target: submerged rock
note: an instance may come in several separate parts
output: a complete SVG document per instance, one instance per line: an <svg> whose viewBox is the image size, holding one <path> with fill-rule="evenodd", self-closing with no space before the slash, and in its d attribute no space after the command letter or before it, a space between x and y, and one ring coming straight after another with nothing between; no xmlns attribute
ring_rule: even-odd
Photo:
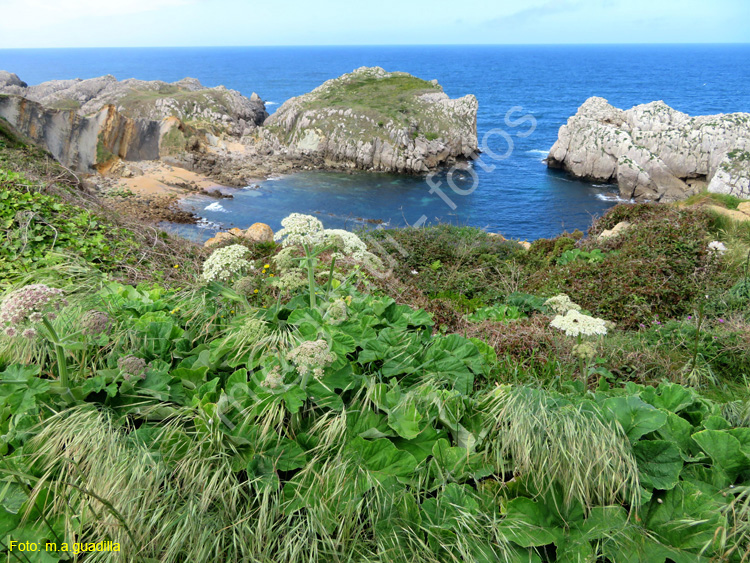
<svg viewBox="0 0 750 563"><path fill-rule="evenodd" d="M626 111L614 107L602 98L592 97L587 100L559 131L558 138L547 158L548 167L565 169L574 176L586 180L617 183L622 198L659 201L676 201L707 189L712 192L726 193L745 198L750 197L750 142L750 113L723 114L693 117L673 109L661 101L636 106Z"/></svg>

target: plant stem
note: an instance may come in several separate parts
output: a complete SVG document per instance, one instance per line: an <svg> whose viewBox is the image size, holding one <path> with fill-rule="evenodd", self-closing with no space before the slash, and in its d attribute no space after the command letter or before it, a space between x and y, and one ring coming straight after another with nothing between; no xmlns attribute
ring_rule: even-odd
<svg viewBox="0 0 750 563"><path fill-rule="evenodd" d="M314 309L316 307L315 290L314 265L315 266L314 258L311 254L310 250L307 244L305 244L304 248L307 261L308 277L309 290L310 300L310 307Z"/></svg>
<svg viewBox="0 0 750 563"><path fill-rule="evenodd" d="M48 318L44 317L42 321L49 334L50 340L54 345L57 361L57 369L59 378L63 386L69 389L70 388L67 364L64 348L60 345L58 336Z"/></svg>
<svg viewBox="0 0 750 563"><path fill-rule="evenodd" d="M577 337L577 343L579 351L579 368L584 385L584 394L588 388L587 375L587 366L585 365L585 361L583 357L580 353L580 347L582 343L582 338L580 334Z"/></svg>
<svg viewBox="0 0 750 563"><path fill-rule="evenodd" d="M326 288L326 295L330 294L335 264L336 259L335 255L332 259L327 283Z"/></svg>

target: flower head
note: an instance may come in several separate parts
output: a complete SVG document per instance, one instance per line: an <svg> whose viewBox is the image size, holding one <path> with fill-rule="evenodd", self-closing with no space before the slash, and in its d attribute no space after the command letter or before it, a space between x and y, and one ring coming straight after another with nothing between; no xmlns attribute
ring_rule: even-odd
<svg viewBox="0 0 750 563"><path fill-rule="evenodd" d="M110 331L113 323L109 315L105 312L94 310L89 310L82 319L82 325L83 333L89 336L97 336L101 334L108 334Z"/></svg>
<svg viewBox="0 0 750 563"><path fill-rule="evenodd" d="M331 324L336 325L343 323L347 318L347 303L342 299L337 299L329 305L324 318Z"/></svg>
<svg viewBox="0 0 750 563"><path fill-rule="evenodd" d="M713 253L715 253L719 255L723 255L727 251L727 247L723 243L719 241L713 241L708 244L708 250Z"/></svg>
<svg viewBox="0 0 750 563"><path fill-rule="evenodd" d="M551 321L550 326L563 331L569 336L584 336L607 335L606 320L593 317L583 314L576 310L571 309L564 315L558 315Z"/></svg>
<svg viewBox="0 0 750 563"><path fill-rule="evenodd" d="M293 213L281 221L283 228L276 233L274 237L277 240L282 241L282 246L287 247L293 245L314 244L317 242L319 234L323 231L323 226L319 219L312 216L297 213Z"/></svg>
<svg viewBox="0 0 750 563"><path fill-rule="evenodd" d="M282 374L281 374L279 366L275 366L269 371L268 371L262 384L265 387L269 389L277 389L281 387L284 383L284 379Z"/></svg>
<svg viewBox="0 0 750 563"><path fill-rule="evenodd" d="M44 284L32 284L14 291L7 295L0 306L0 323L7 325L16 326L28 323L35 324L44 320L45 315L52 319L52 312L60 309L67 302L62 298L63 292L59 289L50 287Z"/></svg>
<svg viewBox="0 0 750 563"><path fill-rule="evenodd" d="M299 374L304 376L312 371L316 378L322 377L324 368L331 364L335 361L335 355L330 352L326 341L321 339L314 341L307 341L303 342L297 347L288 352L286 358L294 364Z"/></svg>
<svg viewBox="0 0 750 563"><path fill-rule="evenodd" d="M129 381L132 378L145 379L145 374L147 365L144 359L132 355L128 355L118 358L117 364L124 378Z"/></svg>
<svg viewBox="0 0 750 563"><path fill-rule="evenodd" d="M248 248L242 245L237 244L221 248L214 251L204 264L202 278L207 282L218 280L224 282L229 280L242 272L253 268L252 264L244 258L248 252Z"/></svg>
<svg viewBox="0 0 750 563"><path fill-rule="evenodd" d="M568 295L564 294L559 294L560 295L547 299L544 304L552 309L556 313L559 315L564 315L571 310L580 311L581 307L570 299Z"/></svg>

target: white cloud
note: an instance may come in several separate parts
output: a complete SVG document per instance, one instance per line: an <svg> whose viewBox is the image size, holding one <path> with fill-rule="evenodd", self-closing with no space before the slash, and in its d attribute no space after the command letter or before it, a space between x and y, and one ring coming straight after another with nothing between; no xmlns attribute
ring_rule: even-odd
<svg viewBox="0 0 750 563"><path fill-rule="evenodd" d="M104 18L132 14L182 6L194 3L198 0L128 0L124 1L78 0L0 0L0 11L3 15L0 19L0 29L24 29L31 30L43 28L84 18ZM112 26L116 26L116 22L112 22Z"/></svg>

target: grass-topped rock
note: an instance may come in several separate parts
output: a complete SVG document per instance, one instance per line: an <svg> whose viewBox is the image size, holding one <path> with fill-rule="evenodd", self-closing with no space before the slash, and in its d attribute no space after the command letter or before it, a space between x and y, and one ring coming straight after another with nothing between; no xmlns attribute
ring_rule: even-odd
<svg viewBox="0 0 750 563"><path fill-rule="evenodd" d="M476 119L477 101L473 95L451 100L436 81L426 81L402 72L389 73L378 67L364 67L327 82L307 94L287 100L264 124L270 138L294 153L314 154L336 163L345 162L355 168L420 173L457 161L471 158L477 149Z"/></svg>

